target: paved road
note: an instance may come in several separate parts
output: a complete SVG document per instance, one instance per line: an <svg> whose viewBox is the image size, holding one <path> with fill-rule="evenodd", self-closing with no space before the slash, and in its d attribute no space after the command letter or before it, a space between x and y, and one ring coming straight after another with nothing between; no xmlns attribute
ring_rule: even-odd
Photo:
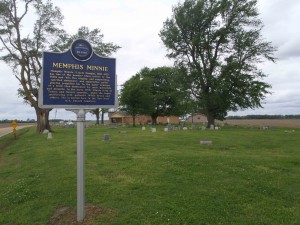
<svg viewBox="0 0 300 225"><path fill-rule="evenodd" d="M12 127L3 127L5 128L0 128L0 137L1 137L10 133L12 133L13 129ZM18 130L26 127L30 127L34 125L23 125L21 126L17 126L16 130L17 129Z"/></svg>

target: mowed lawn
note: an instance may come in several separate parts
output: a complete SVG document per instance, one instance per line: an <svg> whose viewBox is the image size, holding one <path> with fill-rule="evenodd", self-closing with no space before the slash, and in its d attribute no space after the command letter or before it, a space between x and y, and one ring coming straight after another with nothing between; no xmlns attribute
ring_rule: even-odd
<svg viewBox="0 0 300 225"><path fill-rule="evenodd" d="M115 129L101 127L85 128L85 183L86 203L104 209L103 213L96 218L93 224L161 225L165 224L176 225L216 225L221 224L244 225L292 225L300 224L300 129L282 128L274 128L270 130L262 130L251 128L223 127L219 130L195 130L164 132L163 127L157 127L157 133L152 133L149 127L144 131L139 127L119 127ZM46 225L55 211L63 207L71 207L76 212L76 128L54 128L53 139L47 139L47 135L37 135L34 128L26 128L19 131L17 141L11 135L0 137L0 225ZM212 145L199 145L200 140L212 141ZM110 134L111 141L103 141L104 134Z"/></svg>

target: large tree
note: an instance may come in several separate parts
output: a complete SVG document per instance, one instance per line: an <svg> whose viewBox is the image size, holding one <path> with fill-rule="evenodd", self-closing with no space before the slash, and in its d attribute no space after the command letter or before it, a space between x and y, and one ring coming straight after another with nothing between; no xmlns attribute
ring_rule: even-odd
<svg viewBox="0 0 300 225"><path fill-rule="evenodd" d="M158 116L182 115L184 112L183 104L186 102L184 98L185 94L182 90L180 81L178 81L179 75L179 71L172 67L168 67L164 66L151 69L146 67L144 68L124 84L122 89L120 101L121 105L125 111L134 116L134 117L139 114L143 114L150 115L152 119L152 123L155 124Z"/></svg>
<svg viewBox="0 0 300 225"><path fill-rule="evenodd" d="M215 119L224 119L228 111L236 111L241 109L262 107L261 102L269 92L270 85L264 82L263 79L266 75L259 69L258 64L265 60L275 61L273 54L275 49L270 42L265 41L262 37L261 32L263 25L258 13L256 0L187 0L173 8L173 13L172 17L166 20L160 33L160 36L163 42L168 49L168 57L175 59L176 65L180 67L184 70L186 75L183 81L189 84L189 90L198 103L201 109L208 117L208 126L214 123Z"/></svg>
<svg viewBox="0 0 300 225"><path fill-rule="evenodd" d="M73 40L77 38L87 38L93 46L95 51L99 54L107 56L112 52L116 51L119 47L111 43L103 43L103 36L98 28L91 31L86 27L81 27L76 35L68 35L62 28L62 24L63 16L59 8L55 7L50 0L45 2L42 0L0 0L0 42L2 55L0 59L6 63L11 67L13 75L17 78L21 86L18 92L30 106L34 108L37 116L37 131L40 132L46 129L51 130L49 122L49 113L52 109L43 109L38 107L38 89L40 85L40 74L42 67L42 51L50 51L61 52L69 48ZM34 24L29 24L28 16ZM31 17L35 14L35 18Z"/></svg>
<svg viewBox="0 0 300 225"><path fill-rule="evenodd" d="M136 75L132 77L123 84L122 87L120 98L120 107L121 111L124 111L131 115L133 119L133 126L135 126L135 119L137 115L147 115L151 111L153 103L153 99L150 93L150 85L149 80L145 79L141 79L141 78L140 74L136 74Z"/></svg>

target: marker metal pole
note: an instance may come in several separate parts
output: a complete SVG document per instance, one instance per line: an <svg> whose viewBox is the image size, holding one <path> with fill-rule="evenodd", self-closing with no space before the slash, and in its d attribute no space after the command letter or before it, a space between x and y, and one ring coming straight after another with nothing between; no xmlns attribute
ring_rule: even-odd
<svg viewBox="0 0 300 225"><path fill-rule="evenodd" d="M85 110L81 109L77 111L77 220L78 222L82 222L85 216L85 208L84 210L85 205L85 201L84 180L84 133Z"/></svg>

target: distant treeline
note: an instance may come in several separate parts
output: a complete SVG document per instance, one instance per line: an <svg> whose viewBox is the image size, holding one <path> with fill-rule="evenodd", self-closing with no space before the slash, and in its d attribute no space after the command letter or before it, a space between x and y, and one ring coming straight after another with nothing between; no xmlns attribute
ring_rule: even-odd
<svg viewBox="0 0 300 225"><path fill-rule="evenodd" d="M11 123L12 121L16 121L18 123L33 123L37 122L33 119L21 120L16 120L18 119L13 120L3 119L5 120L0 120L0 123Z"/></svg>
<svg viewBox="0 0 300 225"><path fill-rule="evenodd" d="M37 121L33 119L21 120L16 120L18 119L13 120L3 119L5 120L0 120L0 123L11 123L12 121L16 121L18 123L34 123ZM53 122L67 121L68 120L58 119L51 119L48 121Z"/></svg>
<svg viewBox="0 0 300 225"><path fill-rule="evenodd" d="M227 119L300 119L300 115L248 115L244 116L229 116L225 118Z"/></svg>

